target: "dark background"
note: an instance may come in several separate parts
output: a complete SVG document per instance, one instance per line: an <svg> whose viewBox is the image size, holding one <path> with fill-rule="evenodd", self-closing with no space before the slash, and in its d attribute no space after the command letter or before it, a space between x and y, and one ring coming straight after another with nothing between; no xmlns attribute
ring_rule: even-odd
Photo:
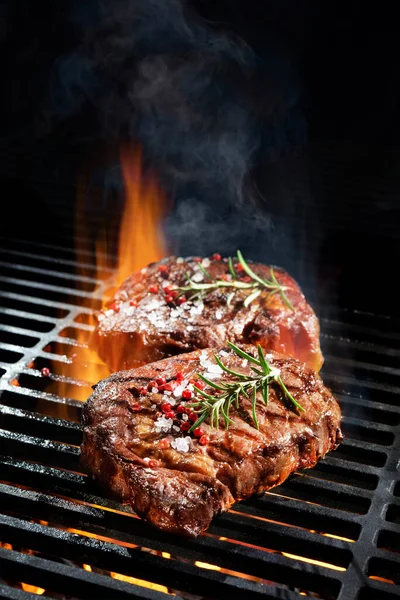
<svg viewBox="0 0 400 600"><path fill-rule="evenodd" d="M386 3L369 8L362 2L332 3L283 1L275 2L214 0L186 3L194 23L203 23L211 37L225 31L241 37L256 57L256 66L242 71L231 58L218 57L216 93L203 103L207 115L230 110L232 96L244 110L257 143L249 155L243 197L237 199L228 186L218 190L218 172L184 184L171 176L171 165L184 161L202 140L188 141L182 133L178 146L163 154L164 139L148 136L148 114L125 103L128 89L138 76L137 64L151 53L177 54L182 62L193 59L193 50L183 44L177 48L167 32L169 17L159 15L154 1L154 19L165 24L165 31L128 51L124 45L115 64L102 63L108 44L98 13L99 2L13 0L0 6L1 76L0 185L3 235L37 241L49 240L72 245L73 215L77 178L83 167L91 185L106 191L92 198L94 212L118 211L121 202L120 182L109 175L118 164L119 141L136 138L143 144L147 163L156 169L175 207L165 229L180 253L221 251L232 254L238 246L249 256L282 265L295 275L313 300L390 315L396 311L400 179L399 56L395 14ZM70 59L70 71L65 70L66 59L76 56L77 47L81 56L101 58L94 66ZM114 37L130 36L128 19L127 32L115 25ZM184 222L193 209L198 222ZM109 6L121 11L121 3L110 1ZM210 172L215 161L210 155Z"/></svg>

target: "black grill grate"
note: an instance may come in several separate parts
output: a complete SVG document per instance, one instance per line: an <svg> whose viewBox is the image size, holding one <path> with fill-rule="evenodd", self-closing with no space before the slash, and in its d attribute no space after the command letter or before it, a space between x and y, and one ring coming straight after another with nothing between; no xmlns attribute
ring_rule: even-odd
<svg viewBox="0 0 400 600"><path fill-rule="evenodd" d="M32 598L37 596L21 589L21 582L44 589L43 598L166 598L172 593L184 598L299 598L383 600L400 596L400 363L400 321L351 310L333 310L326 304L322 312L323 349L327 360L323 377L342 403L345 442L314 469L300 474L264 496L237 504L230 512L214 520L208 532L196 541L178 539L151 529L122 506L104 497L80 470L79 457L81 403L73 396L83 388L90 394L90 383L72 379L71 362L81 360L77 332L91 332L87 317L91 309L81 306L94 295L100 300L105 290L104 280L96 279L91 253L87 253L86 277L75 275L75 254L66 248L25 242L3 242L0 270L0 365L2 394L0 444L1 459L0 486L0 598ZM66 383L69 397L59 397L55 392L54 379ZM53 374L48 378L42 377L40 370L47 366ZM133 578L129 580L115 579L110 572ZM156 584L155 589L146 588L142 581Z"/></svg>

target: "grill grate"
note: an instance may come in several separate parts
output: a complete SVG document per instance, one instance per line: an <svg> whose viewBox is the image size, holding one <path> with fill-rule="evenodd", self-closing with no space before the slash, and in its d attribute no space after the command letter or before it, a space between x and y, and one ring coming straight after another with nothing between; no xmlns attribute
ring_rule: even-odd
<svg viewBox="0 0 400 600"><path fill-rule="evenodd" d="M168 536L148 527L125 507L104 497L80 470L79 458L81 402L76 399L84 389L89 395L91 383L72 379L71 362L81 360L77 331L89 333L88 317L91 309L81 306L94 295L99 301L105 292L105 280L96 278L92 255L87 251L86 277L75 275L75 253L63 247L4 241L0 269L0 367L2 396L0 430L1 469L0 474L0 598L33 598L38 596L20 589L19 581L44 589L43 597L163 599L172 593L184 598L283 598L358 599L362 600L400 598L400 408L397 401L400 388L400 321L351 310L339 310L324 306L321 319L323 348L326 358L324 378L342 404L345 440L339 449L311 470L300 474L263 496L237 504L232 511L215 519L208 532L195 541ZM67 384L68 398L54 393L54 380ZM41 368L48 366L52 374L48 379L41 376ZM123 580L115 578L115 573L134 578ZM152 582L153 590L142 582Z"/></svg>

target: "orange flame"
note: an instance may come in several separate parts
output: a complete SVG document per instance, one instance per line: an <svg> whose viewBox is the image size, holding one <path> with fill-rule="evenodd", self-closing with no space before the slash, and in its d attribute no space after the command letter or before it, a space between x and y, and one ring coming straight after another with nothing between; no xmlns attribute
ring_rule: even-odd
<svg viewBox="0 0 400 600"><path fill-rule="evenodd" d="M119 227L117 261L112 252L110 238L111 222L95 228L97 239L93 240L88 224L89 218L86 207L87 199L87 186L83 180L78 187L77 210L76 214L78 274L84 285L88 282L100 281L100 285L94 290L92 300L88 303L85 297L82 302L82 326L77 325L72 335L68 329L65 335L74 339L78 343L68 355L68 367L61 363L55 363L51 374L60 375L48 391L54 391L57 395L83 401L87 399L91 392L90 386L109 375L109 370L90 346L91 340L91 332L96 324L94 312L104 305L120 285L129 275L150 263L158 261L168 252L161 228L162 221L166 213L167 203L154 175L142 171L142 152L138 147L127 146L121 150L121 162L124 186L125 204ZM94 247L96 255L95 271L92 265L88 264L88 258ZM110 352L121 352L123 349L110 347Z"/></svg>

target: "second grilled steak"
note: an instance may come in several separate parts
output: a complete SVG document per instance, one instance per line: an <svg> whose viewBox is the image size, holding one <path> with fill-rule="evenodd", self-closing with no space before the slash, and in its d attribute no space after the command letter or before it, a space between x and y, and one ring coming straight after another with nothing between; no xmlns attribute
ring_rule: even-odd
<svg viewBox="0 0 400 600"><path fill-rule="evenodd" d="M290 308L278 293L272 294L266 289L246 307L244 303L253 290L235 290L231 297L232 288L220 288L199 296L196 291L183 293L175 288L185 287L188 274L194 281L206 283L212 280L203 273L202 266L213 279L232 281L232 276L226 259L214 258L190 258L186 259L171 257L135 273L125 281L105 310L99 313L93 345L111 371L132 368L170 356L207 347L217 347L226 342L260 344L266 349L273 350L299 359L318 372L323 362L319 341L319 326L318 319L293 278L282 270L273 268L278 283L285 287L285 295L294 308ZM271 267L258 263L252 263L251 267L258 277L271 279ZM235 258L233 265L237 280L246 282L250 279Z"/></svg>
<svg viewBox="0 0 400 600"><path fill-rule="evenodd" d="M83 410L84 435L82 447L82 460L89 472L119 499L130 504L139 515L161 530L195 537L208 527L213 516L228 509L236 501L267 490L281 483L296 469L313 467L318 460L340 443L340 408L317 374L298 361L273 353L266 356L270 366L279 374L287 389L305 411L301 413L287 398L277 383L270 383L268 403L257 393L256 412L260 429L254 425L251 399L241 395L239 406L232 405L230 415L232 421L226 430L221 415L219 428L211 428L209 417L190 435L188 430L194 419L189 406L196 392L192 382L201 384L198 374L204 374L218 384L235 380L235 376L219 371L210 348L163 360L137 369L116 373L99 383ZM232 370L247 375L252 373L250 363L227 348L217 350L219 359ZM257 348L248 346L244 350L257 356ZM212 392L211 386L204 386L203 391Z"/></svg>

